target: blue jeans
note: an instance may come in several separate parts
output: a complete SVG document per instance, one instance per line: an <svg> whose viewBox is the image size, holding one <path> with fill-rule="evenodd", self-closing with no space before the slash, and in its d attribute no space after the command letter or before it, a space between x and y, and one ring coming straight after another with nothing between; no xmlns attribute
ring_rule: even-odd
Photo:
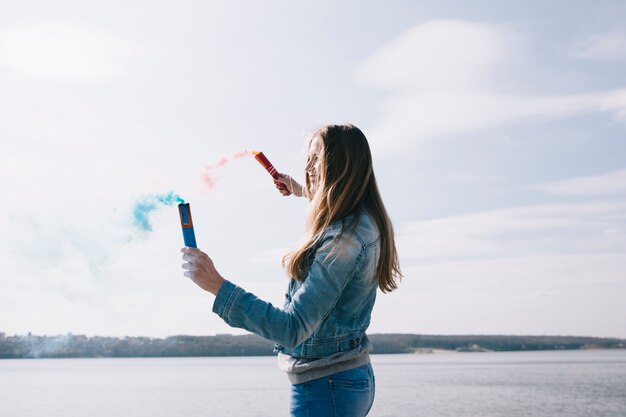
<svg viewBox="0 0 626 417"><path fill-rule="evenodd" d="M291 417L363 417L367 415L373 403L375 391L375 379L371 365L369 363L360 367L330 375L325 377L299 384L292 385L291 406Z"/></svg>

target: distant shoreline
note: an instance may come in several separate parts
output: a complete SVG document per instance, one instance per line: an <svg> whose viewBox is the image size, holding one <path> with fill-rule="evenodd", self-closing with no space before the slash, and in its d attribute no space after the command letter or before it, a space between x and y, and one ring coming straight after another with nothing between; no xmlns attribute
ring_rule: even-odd
<svg viewBox="0 0 626 417"><path fill-rule="evenodd" d="M582 351L609 350L613 350L626 349L626 347L584 347L579 349L548 349L526 350L516 350L496 351L487 349L467 350L438 349L428 348L418 348L411 352L410 353L419 355L424 354L438 354L436 355L445 354L472 353L478 353L487 352L491 353L498 352L514 352L533 351L537 352L542 351L562 351L566 350L571 351L575 350Z"/></svg>
<svg viewBox="0 0 626 417"><path fill-rule="evenodd" d="M29 334L25 336L8 336L0 332L0 359L47 358L187 357L266 356L274 355L273 343L256 335L176 336L164 338L136 337L88 337L83 335L39 336ZM399 354L403 353L426 354L448 354L462 352L490 352L558 350L626 349L626 339L571 336L444 335L394 334L373 334L368 335L374 347L372 354Z"/></svg>

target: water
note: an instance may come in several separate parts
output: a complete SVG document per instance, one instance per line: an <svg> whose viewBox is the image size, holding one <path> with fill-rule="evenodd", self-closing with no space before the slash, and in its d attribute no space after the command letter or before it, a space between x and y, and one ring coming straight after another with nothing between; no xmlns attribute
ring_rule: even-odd
<svg viewBox="0 0 626 417"><path fill-rule="evenodd" d="M237 358L61 359L25 360L0 360L0 416L92 417L117 416L149 417L174 416L194 417L198 416L288 416L289 386L286 376L277 370L274 357L245 357ZM376 399L370 417L420 416L437 417L451 416L512 417L530 416L607 417L626 417L626 350L597 350L593 351L564 351L390 355L373 355L372 359L377 381Z"/></svg>

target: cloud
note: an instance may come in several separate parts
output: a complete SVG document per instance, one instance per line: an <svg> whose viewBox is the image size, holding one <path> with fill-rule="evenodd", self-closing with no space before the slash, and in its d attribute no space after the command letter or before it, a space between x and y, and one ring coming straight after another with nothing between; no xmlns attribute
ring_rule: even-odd
<svg viewBox="0 0 626 417"><path fill-rule="evenodd" d="M614 112L618 118L626 119L626 89L621 89L583 94L543 95L514 95L495 92L498 84L495 80L506 79L510 71L507 63L513 59L520 60L519 40L510 30L480 24L457 21L434 21L417 25L375 53L357 70L356 78L360 83L388 92L380 106L381 118L366 132L378 154L391 156L422 141L514 123L543 120L591 112Z"/></svg>
<svg viewBox="0 0 626 417"><path fill-rule="evenodd" d="M613 252L623 250L626 246L626 225L622 214L626 211L626 200L612 202L588 203L564 203L517 207L480 212L431 220L412 222L400 227L398 233L399 251L401 256L409 266L413 264L438 263L463 260L482 260L531 255Z"/></svg>
<svg viewBox="0 0 626 417"><path fill-rule="evenodd" d="M622 30L615 30L605 33L593 35L577 43L572 47L571 55L581 58L604 61L620 61L626 59L626 36Z"/></svg>
<svg viewBox="0 0 626 417"><path fill-rule="evenodd" d="M484 25L465 21L447 20L437 20L415 26L369 57L355 75L360 82L385 90L399 92L410 91L473 90L478 86L487 84L495 66L508 56L507 47L512 40L510 33Z"/></svg>
<svg viewBox="0 0 626 417"><path fill-rule="evenodd" d="M616 324L614 317L626 317L621 295L625 291L626 245L626 201L623 190L624 174L623 170L602 175L538 184L534 188L560 196L599 196L598 201L580 201L520 206L407 223L399 227L397 237L404 275L400 290L380 299L377 308L386 311L412 310L412 316L423 320L393 321L384 316L376 318L376 323L387 331L406 331L428 333L480 333L507 334L513 327L518 334L582 334L602 336L623 336L623 320ZM459 311L463 312L463 319L459 321Z"/></svg>
<svg viewBox="0 0 626 417"><path fill-rule="evenodd" d="M133 42L121 38L102 30L81 25L61 23L46 23L24 26L12 27L0 32L0 63L14 70L34 77L65 82L98 82L125 77L128 73L129 61L137 47Z"/></svg>
<svg viewBox="0 0 626 417"><path fill-rule="evenodd" d="M405 276L398 291L378 298L370 331L375 332L408 332L438 334L569 334L626 337L626 306L623 302L623 294L626 288L623 272L626 268L626 257L621 253L600 254L543 254L521 255L485 260L461 260L442 263L424 263L404 269ZM393 312L412 311L409 317L388 313Z"/></svg>
<svg viewBox="0 0 626 417"><path fill-rule="evenodd" d="M399 94L391 96L382 103L382 117L375 126L367 130L368 136L379 142L377 152L388 155L407 148L420 141L431 140L441 136L460 134L496 126L522 122L547 120L553 118L570 116L587 112L616 111L619 118L626 116L626 89L594 94L549 96L512 96L471 93L439 93Z"/></svg>
<svg viewBox="0 0 626 417"><path fill-rule="evenodd" d="M527 188L537 190L549 194L564 196L578 196L582 197L601 196L621 196L626 195L626 169L623 169L605 174L593 176L582 177L563 180L528 186Z"/></svg>

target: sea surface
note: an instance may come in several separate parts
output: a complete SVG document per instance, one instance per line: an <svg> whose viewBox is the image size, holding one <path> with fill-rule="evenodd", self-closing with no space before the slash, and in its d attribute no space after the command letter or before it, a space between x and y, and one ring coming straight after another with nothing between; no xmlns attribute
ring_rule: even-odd
<svg viewBox="0 0 626 417"><path fill-rule="evenodd" d="M0 416L92 417L231 416L288 416L289 384L285 375L276 369L275 357L227 357L220 358L66 359L0 360ZM487 417L501 416L626 417L626 350L587 350L581 351L495 352L481 353L434 353L372 356L376 382L376 398L370 416Z"/></svg>

